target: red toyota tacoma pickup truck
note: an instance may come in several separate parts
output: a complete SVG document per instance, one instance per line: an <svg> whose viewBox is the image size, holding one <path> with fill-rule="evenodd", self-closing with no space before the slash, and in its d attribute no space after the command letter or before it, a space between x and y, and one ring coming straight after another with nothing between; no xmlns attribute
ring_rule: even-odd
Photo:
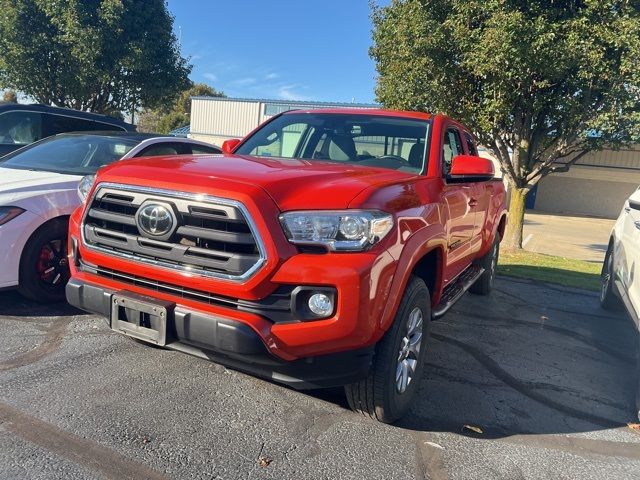
<svg viewBox="0 0 640 480"><path fill-rule="evenodd" d="M383 110L327 109L287 112L271 118L244 139L225 142L223 155L159 157L118 162L101 170L93 182L82 182L86 201L71 217L69 246L72 277L65 292L71 305L108 317L110 328L140 340L199 356L300 389L344 385L350 407L387 423L405 414L422 378L431 320L441 317L468 289L477 294L490 293L506 218L504 185L495 179L492 161L478 157L474 138L464 126L446 116Z"/></svg>

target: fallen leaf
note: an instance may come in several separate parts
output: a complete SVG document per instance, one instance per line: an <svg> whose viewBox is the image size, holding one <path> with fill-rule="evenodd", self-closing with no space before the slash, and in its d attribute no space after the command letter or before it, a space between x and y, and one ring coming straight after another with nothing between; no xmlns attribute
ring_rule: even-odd
<svg viewBox="0 0 640 480"><path fill-rule="evenodd" d="M469 430L474 432L478 434L483 434L483 430L479 427L467 424L463 424L463 429Z"/></svg>
<svg viewBox="0 0 640 480"><path fill-rule="evenodd" d="M640 423L628 423L627 426L633 430L640 432Z"/></svg>
<svg viewBox="0 0 640 480"><path fill-rule="evenodd" d="M425 444L430 446L436 448L444 450L444 447L434 442L426 441Z"/></svg>
<svg viewBox="0 0 640 480"><path fill-rule="evenodd" d="M258 459L258 463L260 467L267 467L272 461L272 459L265 456L260 456Z"/></svg>

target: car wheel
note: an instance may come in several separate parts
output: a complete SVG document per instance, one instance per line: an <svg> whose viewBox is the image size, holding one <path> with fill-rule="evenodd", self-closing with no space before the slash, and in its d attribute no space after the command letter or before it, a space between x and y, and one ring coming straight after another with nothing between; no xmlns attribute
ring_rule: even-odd
<svg viewBox="0 0 640 480"><path fill-rule="evenodd" d="M622 305L620 299L613 290L614 282L613 250L612 245L609 245L603 264L601 274L600 305L607 310L620 310Z"/></svg>
<svg viewBox="0 0 640 480"><path fill-rule="evenodd" d="M431 320L431 311L429 291L423 280L417 277L411 277L404 294L394 322L377 346L372 368L367 378L359 382L345 386L346 397L351 409L385 423L390 423L401 417L409 410L411 403L420 384Z"/></svg>
<svg viewBox="0 0 640 480"><path fill-rule="evenodd" d="M499 255L499 238L497 234L492 248L476 263L480 266L483 267L485 271L483 273L470 288L469 291L474 294L481 295L488 295L493 289L495 278Z"/></svg>
<svg viewBox="0 0 640 480"><path fill-rule="evenodd" d="M18 290L23 296L40 303L46 303L62 301L65 299L65 287L70 275L67 254L67 222L63 220L53 220L39 227L28 241L22 253L19 269L19 285Z"/></svg>

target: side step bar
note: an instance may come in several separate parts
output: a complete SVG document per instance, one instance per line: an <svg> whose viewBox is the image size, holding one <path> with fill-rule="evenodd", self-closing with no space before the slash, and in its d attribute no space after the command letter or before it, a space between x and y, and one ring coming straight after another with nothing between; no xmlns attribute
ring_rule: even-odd
<svg viewBox="0 0 640 480"><path fill-rule="evenodd" d="M464 294L483 273L484 273L485 269L477 265L472 265L459 275L456 280L445 287L440 302L433 310L431 319L436 320L442 317Z"/></svg>

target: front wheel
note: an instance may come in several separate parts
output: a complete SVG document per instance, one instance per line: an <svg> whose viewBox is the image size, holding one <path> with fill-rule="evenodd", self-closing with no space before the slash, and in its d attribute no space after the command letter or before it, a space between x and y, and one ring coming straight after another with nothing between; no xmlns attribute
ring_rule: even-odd
<svg viewBox="0 0 640 480"><path fill-rule="evenodd" d="M56 302L65 300L65 287L70 275L67 254L67 223L62 220L53 220L39 227L29 240L22 253L19 270L19 285L18 290L23 296L40 303Z"/></svg>
<svg viewBox="0 0 640 480"><path fill-rule="evenodd" d="M351 409L385 423L390 423L401 417L409 410L413 398L420 384L431 320L430 295L424 281L417 277L411 277L404 294L394 322L377 346L373 365L369 376L360 382L345 386L346 397Z"/></svg>

